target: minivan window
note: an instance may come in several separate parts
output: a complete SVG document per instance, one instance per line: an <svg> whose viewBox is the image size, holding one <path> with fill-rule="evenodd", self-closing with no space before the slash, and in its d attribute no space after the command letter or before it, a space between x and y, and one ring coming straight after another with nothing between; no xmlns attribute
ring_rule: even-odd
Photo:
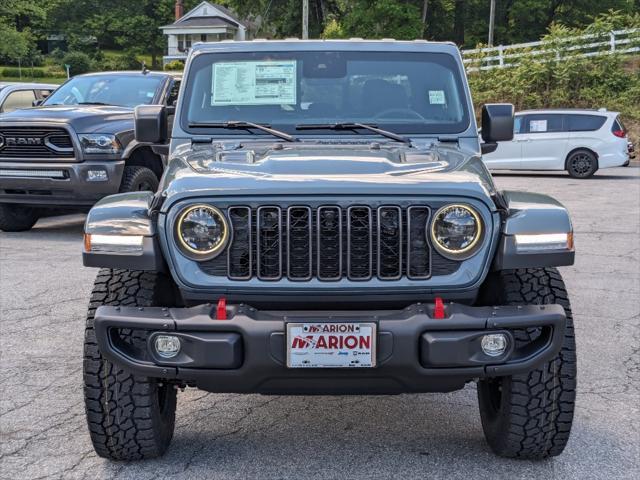
<svg viewBox="0 0 640 480"><path fill-rule="evenodd" d="M573 114L568 116L568 129L570 132L591 131L595 131L602 127L606 120L606 116L596 115L591 115Z"/></svg>
<svg viewBox="0 0 640 480"><path fill-rule="evenodd" d="M293 134L303 131L324 134L327 130L309 130L309 126L342 123L369 123L396 133L461 133L469 126L470 116L461 70L452 55L436 53L340 51L298 51L294 52L248 52L203 54L193 58L183 103L185 107L181 121L183 128L193 133L206 133L208 125L230 121L249 121L269 125L273 128ZM247 135L247 131L228 129L224 135ZM331 130L331 135L354 134L348 130Z"/></svg>
<svg viewBox="0 0 640 480"><path fill-rule="evenodd" d="M564 125L564 115L556 114L530 114L525 116L522 133L543 133L562 132Z"/></svg>

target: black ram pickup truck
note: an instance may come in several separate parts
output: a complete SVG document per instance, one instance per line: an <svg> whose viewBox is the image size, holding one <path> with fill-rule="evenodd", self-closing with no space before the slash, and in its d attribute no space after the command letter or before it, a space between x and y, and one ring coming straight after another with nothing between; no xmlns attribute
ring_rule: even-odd
<svg viewBox="0 0 640 480"><path fill-rule="evenodd" d="M47 208L87 209L100 199L113 193L146 190L155 191L165 166L165 158L150 147L134 140L134 109L137 105L159 104L171 107L177 98L181 74L145 71L141 72L114 72L90 74L77 76L66 82L36 108L23 109L0 115L0 231L22 231L30 229Z"/></svg>

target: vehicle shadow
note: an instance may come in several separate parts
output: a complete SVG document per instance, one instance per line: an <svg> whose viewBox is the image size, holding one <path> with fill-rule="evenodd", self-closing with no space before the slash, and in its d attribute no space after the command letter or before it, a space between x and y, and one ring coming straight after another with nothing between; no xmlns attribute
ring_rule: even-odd
<svg viewBox="0 0 640 480"><path fill-rule="evenodd" d="M536 172L511 172L491 171L492 176L498 178L502 177L517 178L519 177L524 178L530 177L531 178L560 178L574 181L586 181L609 180L638 179L640 175L621 175L601 174L597 173L592 177L588 179L575 179L571 177L566 173ZM634 166L629 168L635 168Z"/></svg>
<svg viewBox="0 0 640 480"><path fill-rule="evenodd" d="M206 478L213 469L219 478L423 478L428 471L431 478L469 478L469 472L450 469L463 458L471 458L480 472L500 464L513 465L514 461L501 459L493 455L484 440L475 395L475 387L471 386L461 391L448 394L430 394L364 397L224 395L205 394L188 392L179 402L176 430L172 444L162 459L127 464L119 473L131 478L143 473L161 477L176 471L194 478ZM545 471L549 462L539 462L539 470ZM104 464L106 474L111 470L109 464Z"/></svg>
<svg viewBox="0 0 640 480"><path fill-rule="evenodd" d="M20 239L26 241L42 240L53 241L62 241L69 240L78 241L82 239L84 222L86 217L84 214L66 214L40 218L34 227L30 230L22 232L0 232L0 239L4 238L9 239Z"/></svg>

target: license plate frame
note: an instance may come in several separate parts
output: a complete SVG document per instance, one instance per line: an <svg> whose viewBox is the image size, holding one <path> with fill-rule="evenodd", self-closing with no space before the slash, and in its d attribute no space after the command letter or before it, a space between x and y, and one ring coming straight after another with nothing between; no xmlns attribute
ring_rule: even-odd
<svg viewBox="0 0 640 480"><path fill-rule="evenodd" d="M373 322L290 322L286 324L286 368L297 369L313 368L318 369L348 369L375 368L377 352L377 324ZM307 340L310 335L317 346L318 341L321 345L338 344L333 348L326 348L318 349ZM355 348L346 345L346 338L352 336L357 339ZM359 339L364 336L370 338L369 348L359 348L366 342ZM297 346L293 345L296 337L305 333L305 338L297 339ZM318 339L324 336L324 343ZM320 330L316 331L310 327L315 327ZM330 336L338 340L329 340ZM302 348L306 345L306 350Z"/></svg>

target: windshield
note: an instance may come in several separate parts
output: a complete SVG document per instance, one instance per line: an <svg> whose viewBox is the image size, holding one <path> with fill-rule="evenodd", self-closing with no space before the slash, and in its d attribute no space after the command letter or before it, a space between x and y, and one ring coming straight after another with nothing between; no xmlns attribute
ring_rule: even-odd
<svg viewBox="0 0 640 480"><path fill-rule="evenodd" d="M145 76L141 74L119 75L110 74L108 75L92 75L73 78L64 84L48 97L44 104L48 106L55 105L101 104L128 107L134 107L138 105L152 103L163 77L153 76Z"/></svg>
<svg viewBox="0 0 640 480"><path fill-rule="evenodd" d="M304 133L329 133L322 126L338 123L366 123L398 133L460 133L469 126L469 115L463 80L454 58L449 54L398 52L299 52L270 52L207 54L195 57L191 66L181 120L183 128L194 133L206 132L207 124L220 123L228 120L256 122L290 133L300 132L300 127L319 125L317 130L306 128ZM353 130L331 130L331 135L354 134ZM248 135L245 130L224 131L225 135ZM361 134L371 134L365 130L357 130Z"/></svg>

